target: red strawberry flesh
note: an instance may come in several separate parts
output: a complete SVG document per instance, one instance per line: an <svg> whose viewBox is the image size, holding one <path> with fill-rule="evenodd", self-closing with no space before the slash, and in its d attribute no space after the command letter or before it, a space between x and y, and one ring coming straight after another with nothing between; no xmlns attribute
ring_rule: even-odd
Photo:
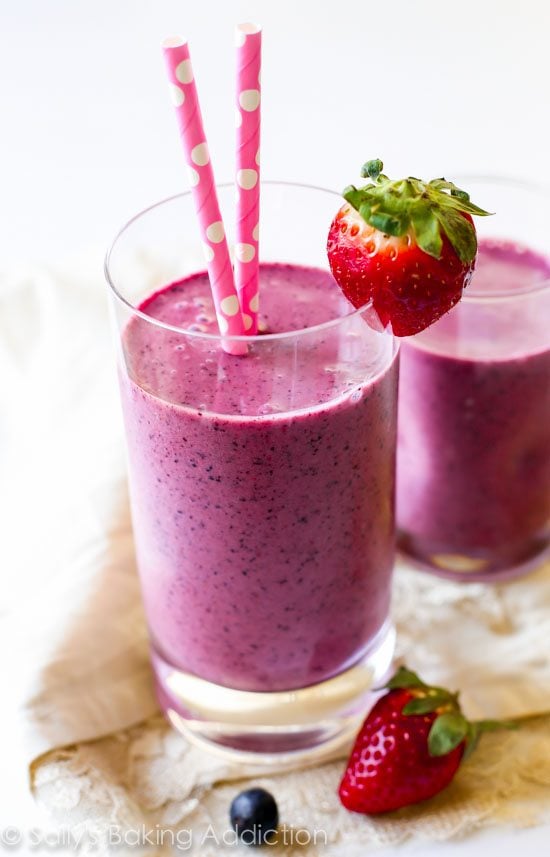
<svg viewBox="0 0 550 857"><path fill-rule="evenodd" d="M477 248L476 234L471 214L486 215L485 211L471 203L467 194L445 179L437 179L427 183L413 177L394 182L381 173L382 163L375 160L365 165L362 174L373 181L361 188L350 186L343 192L346 202L336 214L329 229L327 251L332 274L348 299L357 309L371 303L372 310L365 315L367 322L378 329L390 326L396 337L416 334L436 321L459 301L472 276Z"/></svg>
<svg viewBox="0 0 550 857"><path fill-rule="evenodd" d="M371 301L383 328L391 324L393 334L400 337L416 334L430 325L447 312L459 301L473 274L474 262L463 264L451 249L448 239L444 236L442 258L437 260L422 251L409 233L402 237L385 236L365 223L359 214L346 204L339 210L330 227L327 247L332 274L348 299L357 309Z"/></svg>
<svg viewBox="0 0 550 857"><path fill-rule="evenodd" d="M391 691L378 700L368 716L357 738L345 773L340 785L339 794L342 804L349 810L369 814L380 814L431 798L450 783L460 763L465 748L464 741L450 752L441 756L431 756L428 749L428 735L437 714L433 712L420 715L407 715L402 713L403 707L415 696L409 689L397 689Z"/></svg>

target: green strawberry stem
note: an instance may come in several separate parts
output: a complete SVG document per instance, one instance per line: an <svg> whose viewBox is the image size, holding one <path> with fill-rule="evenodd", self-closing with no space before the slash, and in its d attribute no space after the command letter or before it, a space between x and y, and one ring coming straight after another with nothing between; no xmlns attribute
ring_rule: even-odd
<svg viewBox="0 0 550 857"><path fill-rule="evenodd" d="M371 182L360 188L351 185L345 188L342 195L351 206L356 209L364 220L380 232L398 237L412 230L419 248L436 259L441 259L444 235L461 261L468 264L474 260L477 250L477 241L475 229L468 215L487 216L491 214L471 202L469 194L444 178L434 179L427 182L411 176L400 180L392 180L382 173L383 163L379 158L365 163L361 171L362 178L370 178Z"/></svg>
<svg viewBox="0 0 550 857"><path fill-rule="evenodd" d="M502 729L516 729L526 718L503 720L491 720L469 721L461 710L458 692L453 693L442 687L428 685L414 672L402 665L385 686L386 689L406 689L412 692L413 698L403 706L403 713L407 715L438 713L432 724L428 737L428 748L431 756L444 756L465 741L465 759L476 747L482 733Z"/></svg>
<svg viewBox="0 0 550 857"><path fill-rule="evenodd" d="M522 715L512 718L508 721L513 726L510 728L519 728L526 723L533 721L536 721L549 716L550 712L546 711L540 711L533 713ZM496 723L501 723L504 721L493 721Z"/></svg>

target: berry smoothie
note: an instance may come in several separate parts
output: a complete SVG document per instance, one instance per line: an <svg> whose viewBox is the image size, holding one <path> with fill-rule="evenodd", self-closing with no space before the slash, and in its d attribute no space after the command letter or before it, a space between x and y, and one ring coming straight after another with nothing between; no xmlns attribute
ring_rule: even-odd
<svg viewBox="0 0 550 857"><path fill-rule="evenodd" d="M161 327L133 315L122 334L126 370L121 372L122 399L127 433L133 523L145 605L155 657L177 669L234 689L273 691L304 687L334 676L359 660L387 622L394 541L393 509L397 363L391 337L373 334L360 316L345 322L346 334L337 334L334 326L277 341L268 335L254 343L245 357L230 356L204 334L217 334L207 274L197 274L154 293L140 307L143 313L175 328ZM329 272L297 266L263 265L260 270L262 327L270 334L311 328L351 312Z"/></svg>
<svg viewBox="0 0 550 857"><path fill-rule="evenodd" d="M515 244L493 240L481 242L475 274L464 301L429 329L402 345L399 416L397 512L400 544L405 553L438 571L483 579L518 571L546 548L550 534L550 343L548 314L535 299L550 276L550 260Z"/></svg>

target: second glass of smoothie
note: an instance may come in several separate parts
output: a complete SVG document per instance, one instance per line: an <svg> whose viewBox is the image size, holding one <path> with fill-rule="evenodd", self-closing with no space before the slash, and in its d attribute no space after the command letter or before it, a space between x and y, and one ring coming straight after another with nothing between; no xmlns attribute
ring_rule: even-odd
<svg viewBox="0 0 550 857"><path fill-rule="evenodd" d="M260 293L261 335L246 338L248 354L238 357L224 351L216 326L208 279L197 256L193 206L187 193L162 202L133 219L119 234L108 256L107 270L117 322L120 384L127 439L132 516L145 609L150 630L153 664L160 703L173 723L202 744L275 759L324 749L353 732L364 709L366 695L388 670L393 650L393 632L388 617L394 546L394 483L397 389L397 348L390 334L376 332L365 322L370 307L352 311L327 269L323 239L339 201L338 195L305 186L266 183L262 195ZM231 211L233 188L220 188L221 207Z"/></svg>
<svg viewBox="0 0 550 857"><path fill-rule="evenodd" d="M402 344L400 378L397 511L399 545L404 554L425 569L453 578L491 581L518 575L535 567L548 552L550 541L550 241L546 218L550 196L535 187L514 182L466 178L460 181L484 207L497 213L478 222L479 251L474 276L461 302L436 324Z"/></svg>

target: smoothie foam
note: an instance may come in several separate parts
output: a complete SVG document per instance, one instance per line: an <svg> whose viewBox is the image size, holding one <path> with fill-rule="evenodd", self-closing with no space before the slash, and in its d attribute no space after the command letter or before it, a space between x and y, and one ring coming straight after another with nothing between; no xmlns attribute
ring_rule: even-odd
<svg viewBox="0 0 550 857"><path fill-rule="evenodd" d="M344 337L335 335L331 327L301 335L305 348L290 336L286 347L272 345L269 337L250 348L247 357L233 357L200 333L217 333L207 275L198 274L155 293L141 305L142 311L164 323L195 332L194 338L132 316L122 337L127 371L121 373L122 400L127 432L133 521L145 606L155 653L174 667L228 687L262 691L295 689L327 679L358 661L387 619L393 558L393 497L397 367L389 336L364 343L365 321L357 315ZM309 328L350 312L330 274L316 269L264 264L261 269L261 319L271 333Z"/></svg>

